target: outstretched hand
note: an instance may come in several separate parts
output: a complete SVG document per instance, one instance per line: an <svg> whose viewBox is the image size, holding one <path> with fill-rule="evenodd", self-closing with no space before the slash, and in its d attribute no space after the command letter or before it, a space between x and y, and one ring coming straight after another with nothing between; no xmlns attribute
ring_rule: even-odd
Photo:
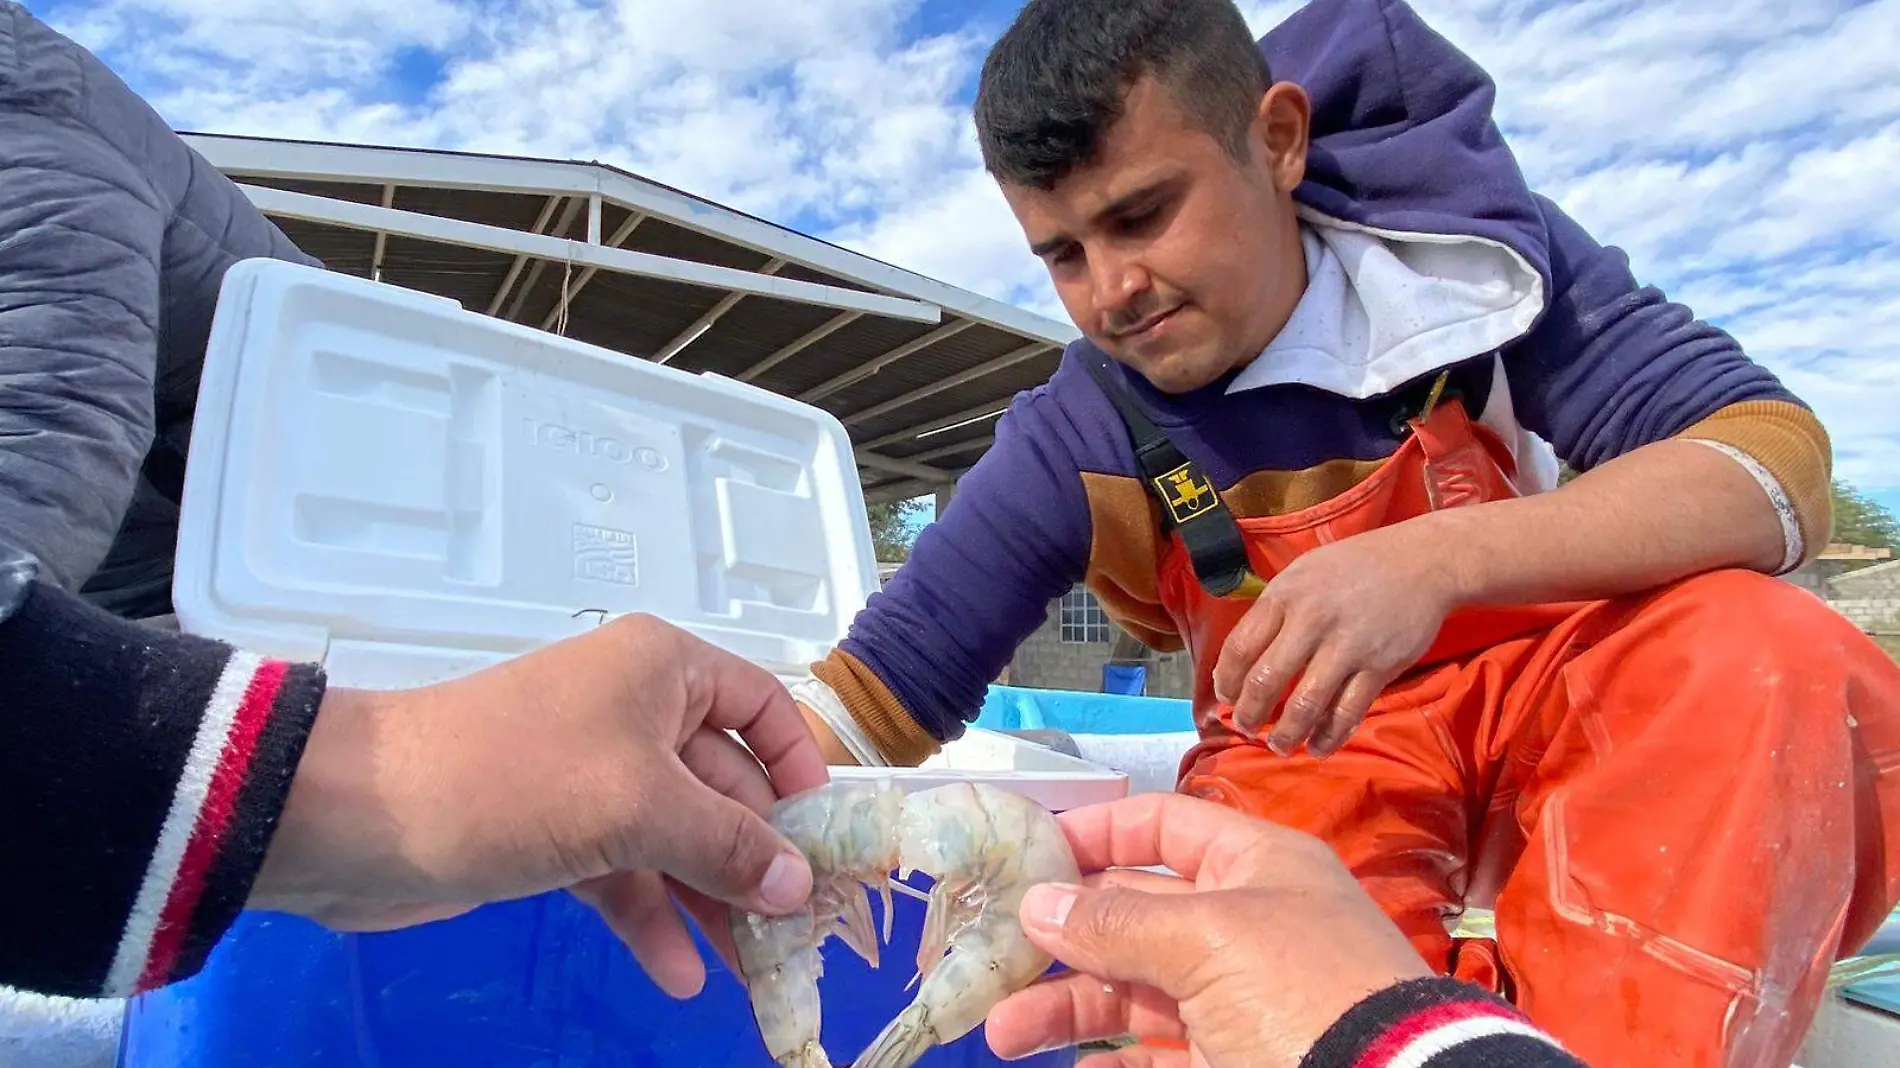
<svg viewBox="0 0 1900 1068"><path fill-rule="evenodd" d="M696 915L717 947L726 939L726 906L775 915L800 907L810 892L811 873L802 855L761 817L777 799L827 782L824 763L789 694L771 674L656 619L630 616L460 679L415 690L380 693L334 689L325 698L251 900L251 906L300 913L342 930L388 929L451 916L485 904L567 887L599 910L661 987L675 996L690 996L704 984L704 967L675 903Z"/></svg>
<svg viewBox="0 0 1900 1068"><path fill-rule="evenodd" d="M1183 795L1149 794L1065 813L1060 819L1086 877L1082 887L1047 885L1033 888L1021 904L1021 923L1031 939L1074 971L1018 992L990 1012L986 1032L992 1049L1007 1059L1125 1033L1178 1048L1127 1048L1092 1065L1293 1068L1334 1022L1365 997L1396 982L1431 975L1428 967L1327 846L1312 837ZM1160 865L1179 877L1127 869Z"/></svg>

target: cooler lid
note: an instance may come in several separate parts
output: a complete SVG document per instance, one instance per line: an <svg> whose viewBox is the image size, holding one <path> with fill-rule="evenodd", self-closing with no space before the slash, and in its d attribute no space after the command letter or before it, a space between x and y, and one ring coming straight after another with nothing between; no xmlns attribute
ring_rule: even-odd
<svg viewBox="0 0 1900 1068"><path fill-rule="evenodd" d="M325 662L339 684L376 687L412 686L467 672L628 613L652 613L781 675L797 675L839 641L879 580L850 441L840 422L822 410L730 379L681 371L473 312L433 295L276 260L245 260L228 271L210 336L187 470L173 595L181 627L272 655Z"/></svg>

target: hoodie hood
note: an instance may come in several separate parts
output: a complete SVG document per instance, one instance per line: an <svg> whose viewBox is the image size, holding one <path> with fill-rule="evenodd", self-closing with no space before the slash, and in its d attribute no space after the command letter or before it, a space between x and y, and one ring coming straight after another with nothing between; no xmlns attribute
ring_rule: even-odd
<svg viewBox="0 0 1900 1068"><path fill-rule="evenodd" d="M1274 78L1302 86L1313 105L1306 179L1294 195L1308 209L1352 226L1390 233L1481 238L1510 248L1534 270L1548 292L1551 272L1549 237L1540 207L1492 116L1496 87L1485 71L1429 26L1402 0L1313 0L1259 39Z"/></svg>

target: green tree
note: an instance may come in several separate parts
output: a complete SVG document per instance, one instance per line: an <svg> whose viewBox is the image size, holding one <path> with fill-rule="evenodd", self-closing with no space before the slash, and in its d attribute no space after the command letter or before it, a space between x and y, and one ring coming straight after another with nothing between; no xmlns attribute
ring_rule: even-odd
<svg viewBox="0 0 1900 1068"><path fill-rule="evenodd" d="M1834 526L1833 541L1879 548L1900 549L1900 520L1887 508L1857 491L1853 486L1838 479L1833 481L1833 510Z"/></svg>
<svg viewBox="0 0 1900 1068"><path fill-rule="evenodd" d="M867 506L871 531L878 561L888 563L902 562L907 559L914 536L912 529L930 506L922 500L908 500L871 504Z"/></svg>

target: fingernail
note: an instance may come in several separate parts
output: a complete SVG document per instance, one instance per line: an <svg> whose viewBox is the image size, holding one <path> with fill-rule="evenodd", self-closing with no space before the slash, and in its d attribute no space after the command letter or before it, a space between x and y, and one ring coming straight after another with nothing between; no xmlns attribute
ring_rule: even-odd
<svg viewBox="0 0 1900 1068"><path fill-rule="evenodd" d="M1020 914L1024 922L1057 931L1063 927L1075 903L1080 888L1066 884L1046 884L1033 887L1024 895Z"/></svg>
<svg viewBox="0 0 1900 1068"><path fill-rule="evenodd" d="M782 852L771 861L760 886L761 897L770 906L781 909L797 908L810 894L811 876L807 862L800 856Z"/></svg>

